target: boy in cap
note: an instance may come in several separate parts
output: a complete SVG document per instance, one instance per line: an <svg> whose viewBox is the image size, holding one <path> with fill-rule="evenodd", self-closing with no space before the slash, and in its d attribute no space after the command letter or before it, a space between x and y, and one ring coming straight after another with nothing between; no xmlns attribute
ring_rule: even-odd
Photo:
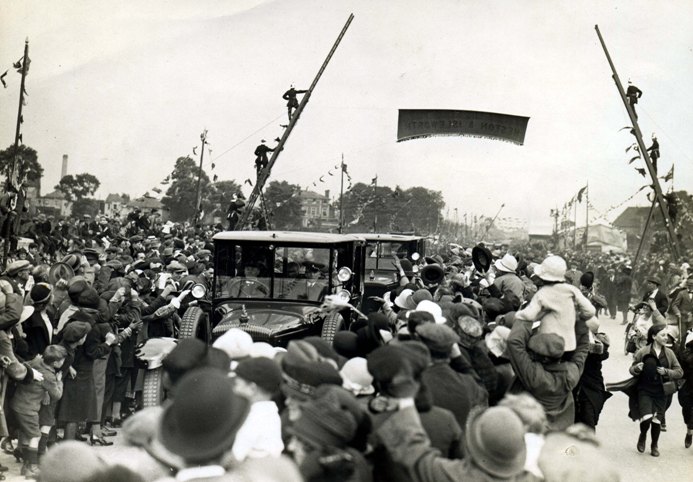
<svg viewBox="0 0 693 482"><path fill-rule="evenodd" d="M38 473L38 457L39 443L42 438L47 439L50 426L45 427L41 426L39 413L46 397L51 402L58 400L62 397L62 374L60 370L67 356L67 350L59 345L49 345L42 354L29 362L29 366L43 375L43 381L27 384L19 384L10 404L12 410L19 429L19 441L22 452L23 464L20 474L29 477L36 477Z"/></svg>
<svg viewBox="0 0 693 482"><path fill-rule="evenodd" d="M281 421L275 399L279 395L282 379L280 366L271 359L263 357L242 359L235 368L234 390L237 394L245 397L250 401L251 405L245 421L237 433L232 451L236 459L240 461L250 458L278 457L284 449Z"/></svg>

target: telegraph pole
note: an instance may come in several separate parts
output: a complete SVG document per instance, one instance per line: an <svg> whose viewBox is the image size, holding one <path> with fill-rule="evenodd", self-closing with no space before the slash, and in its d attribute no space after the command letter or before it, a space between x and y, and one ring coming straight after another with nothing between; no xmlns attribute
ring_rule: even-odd
<svg viewBox="0 0 693 482"><path fill-rule="evenodd" d="M374 210L373 233L377 233L377 215L378 211L377 194L377 173L374 179L374 200L373 204Z"/></svg>
<svg viewBox="0 0 693 482"><path fill-rule="evenodd" d="M200 209L201 187L201 180L203 164L203 159L205 148L207 133L207 129L204 129L203 133L200 135L201 143L201 150L199 168L197 181L196 194L195 214L194 221L193 225L196 226L200 219Z"/></svg>
<svg viewBox="0 0 693 482"><path fill-rule="evenodd" d="M339 225L338 232L341 234L343 231L344 212L343 207L343 201L344 179L344 172L345 168L344 161L344 156L342 152L342 157L340 167L341 173L340 186L339 211L340 209L339 221Z"/></svg>
<svg viewBox="0 0 693 482"><path fill-rule="evenodd" d="M19 149L20 138L22 138L21 127L23 120L22 112L24 103L25 82L28 66L29 41L27 37L25 41L24 53L22 61L20 91L18 111L14 144L14 155L11 167L7 175L7 181L6 186L7 190L12 189L16 189L17 193L14 200L15 206L11 208L15 213L13 221L7 220L8 228L4 239L3 250L3 269L6 267L11 239L15 231L19 227L21 220L21 209L24 204L24 199L20 205L19 200L21 193L23 180L19 180L18 173ZM18 205L19 209L14 210Z"/></svg>
<svg viewBox="0 0 693 482"><path fill-rule="evenodd" d="M633 131L639 147L639 152L645 162L648 171L651 177L655 195L655 200L658 204L666 227L668 231L673 256L676 261L679 257L679 253L678 244L674 227L669 216L667 208L657 174L652 164L645 144L634 112L627 98L624 90L606 46L599 29L598 25L594 26L613 74L612 76L622 101L623 102L633 126Z"/></svg>

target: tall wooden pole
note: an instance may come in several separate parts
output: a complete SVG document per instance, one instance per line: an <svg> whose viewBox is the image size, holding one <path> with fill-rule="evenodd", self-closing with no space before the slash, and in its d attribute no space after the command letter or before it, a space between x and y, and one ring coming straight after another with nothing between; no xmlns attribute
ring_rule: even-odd
<svg viewBox="0 0 693 482"><path fill-rule="evenodd" d="M200 220L200 215L201 181L202 172L203 164L203 160L206 141L207 132L206 128L200 136L201 140L201 150L200 159L197 182L196 191L196 200L195 209L194 226L196 226Z"/></svg>
<svg viewBox="0 0 693 482"><path fill-rule="evenodd" d="M259 173L256 183L247 201L237 225L239 230L246 229L253 208L267 180L276 161L301 114L309 100L313 91L341 41L354 17L351 13L347 21L341 31L314 79L310 87L301 100L297 109L294 111L289 123L273 152L266 167Z"/></svg>
<svg viewBox="0 0 693 482"><path fill-rule="evenodd" d="M656 203L657 203L656 198L652 203L651 207L649 211L643 230L636 253L632 266L632 274L634 275L636 271L637 264L639 260L642 250L648 229L652 219Z"/></svg>
<svg viewBox="0 0 693 482"><path fill-rule="evenodd" d="M29 47L29 41L26 37L22 64L20 90L17 120L14 144L14 155L10 169L7 173L7 179L6 188L13 188L17 190L17 199L21 194L21 182L18 177L19 143L21 134L22 112L24 103L25 81L28 64L27 66ZM3 247L3 259L2 261L3 271L6 266L9 253L10 242L15 230L19 225L21 221L21 211L17 210L14 220L7 223L8 227L4 240Z"/></svg>
<svg viewBox="0 0 693 482"><path fill-rule="evenodd" d="M576 241L577 221L577 201L574 197L574 220L573 241L573 248L575 251L577 244L576 246Z"/></svg>
<svg viewBox="0 0 693 482"><path fill-rule="evenodd" d="M377 215L378 211L377 200L378 202L377 195L377 173L374 179L374 200L373 204L374 210L373 233L377 233Z"/></svg>
<svg viewBox="0 0 693 482"><path fill-rule="evenodd" d="M623 102L633 126L633 130L639 147L639 152L645 162L647 168L652 180L652 184L655 194L655 200L658 204L666 227L668 231L670 243L674 260L679 259L679 251L677 239L673 224L669 216L667 207L658 178L651 161L645 144L634 112L628 100L604 41L597 25L594 26L613 74L613 78L622 101Z"/></svg>
<svg viewBox="0 0 693 482"><path fill-rule="evenodd" d="M338 232L341 234L343 231L344 214L343 205L344 178L344 168L345 170L344 161L344 156L342 152L342 158L340 166L341 173L340 186L339 211L340 209L339 221L339 225Z"/></svg>
<svg viewBox="0 0 693 482"><path fill-rule="evenodd" d="M585 200L586 210L585 214L586 216L584 236L584 244L583 249L585 249L588 241L589 225L589 185L587 181L585 192Z"/></svg>

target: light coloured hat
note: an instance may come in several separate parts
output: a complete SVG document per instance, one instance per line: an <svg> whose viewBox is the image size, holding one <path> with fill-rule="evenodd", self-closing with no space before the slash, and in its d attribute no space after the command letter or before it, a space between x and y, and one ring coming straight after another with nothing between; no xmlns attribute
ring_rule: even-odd
<svg viewBox="0 0 693 482"><path fill-rule="evenodd" d="M495 261L494 265L498 271L513 273L517 270L518 263L515 257L508 253L506 253L502 258Z"/></svg>
<svg viewBox="0 0 693 482"><path fill-rule="evenodd" d="M414 291L408 288L403 290L395 299L393 303L397 306L404 309L413 309L416 307L411 300L411 297Z"/></svg>
<svg viewBox="0 0 693 482"><path fill-rule="evenodd" d="M507 346L507 339L511 331L511 329L505 326L496 326L492 332L488 333L485 337L485 342L487 347L492 354L497 357L501 357L505 353Z"/></svg>
<svg viewBox="0 0 693 482"><path fill-rule="evenodd" d="M564 259L559 256L549 256L538 266L534 269L534 275L545 281L551 281L560 282L565 281L565 274L567 270L567 265Z"/></svg>
<svg viewBox="0 0 693 482"><path fill-rule="evenodd" d="M374 394L375 390L372 384L373 378L367 367L367 359L360 357L355 357L346 362L340 371L343 381L342 387L357 396Z"/></svg>
<svg viewBox="0 0 693 482"><path fill-rule="evenodd" d="M233 360L238 360L250 356L254 341L249 333L237 328L232 328L226 332L213 343L213 347L223 351Z"/></svg>
<svg viewBox="0 0 693 482"><path fill-rule="evenodd" d="M429 313L433 316L437 324L441 324L446 323L446 318L442 314L442 309L439 305L432 301L428 300L423 300L416 306L415 311L421 311Z"/></svg>

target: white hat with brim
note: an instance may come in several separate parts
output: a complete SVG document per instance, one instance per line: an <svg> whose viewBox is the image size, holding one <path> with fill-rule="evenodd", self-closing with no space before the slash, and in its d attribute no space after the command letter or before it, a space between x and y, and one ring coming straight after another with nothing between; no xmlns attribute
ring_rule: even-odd
<svg viewBox="0 0 693 482"><path fill-rule="evenodd" d="M434 318L436 324L443 324L447 322L446 318L442 314L442 308L436 303L432 301L428 300L423 300L419 302L414 311L422 311L431 314Z"/></svg>
<svg viewBox="0 0 693 482"><path fill-rule="evenodd" d="M534 275L545 281L561 282L565 281L565 274L567 270L567 266L565 260L559 256L549 256L538 266L534 270Z"/></svg>
<svg viewBox="0 0 693 482"><path fill-rule="evenodd" d="M495 268L499 271L505 272L512 273L516 272L518 264L516 258L509 254L505 254L501 259L497 259L494 263Z"/></svg>

